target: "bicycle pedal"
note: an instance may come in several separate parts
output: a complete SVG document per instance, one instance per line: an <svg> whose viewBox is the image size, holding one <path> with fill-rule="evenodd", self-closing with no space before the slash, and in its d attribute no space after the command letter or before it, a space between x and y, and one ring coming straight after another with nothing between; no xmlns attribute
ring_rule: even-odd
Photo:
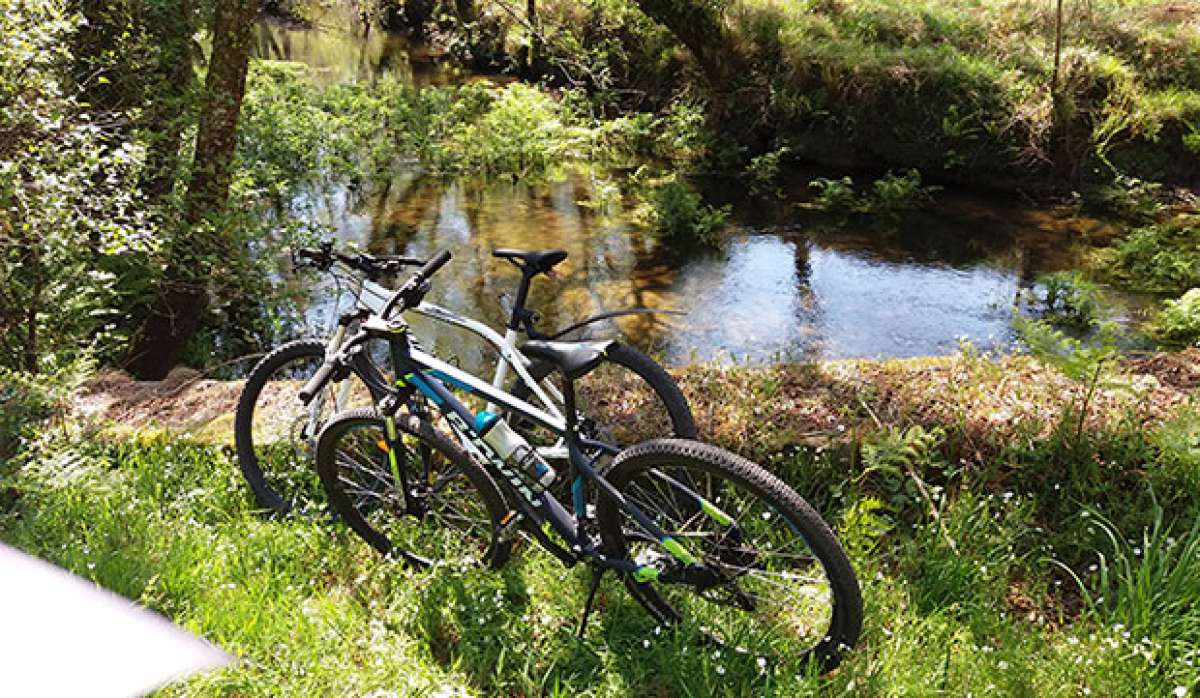
<svg viewBox="0 0 1200 698"><path fill-rule="evenodd" d="M515 510L510 510L500 519L500 525L497 537L502 542L508 542L515 538L520 529L520 524L525 519L523 515Z"/></svg>

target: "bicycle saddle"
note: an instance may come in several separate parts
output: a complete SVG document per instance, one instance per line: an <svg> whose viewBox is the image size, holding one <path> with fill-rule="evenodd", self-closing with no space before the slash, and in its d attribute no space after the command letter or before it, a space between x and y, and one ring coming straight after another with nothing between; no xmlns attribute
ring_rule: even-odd
<svg viewBox="0 0 1200 698"><path fill-rule="evenodd" d="M531 340L521 345L521 352L531 358L544 360L557 366L567 378L573 380L582 376L602 362L609 349L616 344L616 340L568 342L541 340Z"/></svg>
<svg viewBox="0 0 1200 698"><path fill-rule="evenodd" d="M563 261L568 255L566 251L558 250L524 251L504 248L493 250L492 254L494 257L507 259L515 263L520 260L520 266L532 273L544 273L549 271L555 266Z"/></svg>

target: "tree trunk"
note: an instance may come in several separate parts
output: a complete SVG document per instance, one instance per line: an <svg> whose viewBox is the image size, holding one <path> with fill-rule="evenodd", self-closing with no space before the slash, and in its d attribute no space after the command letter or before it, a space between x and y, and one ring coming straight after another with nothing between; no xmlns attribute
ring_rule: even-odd
<svg viewBox="0 0 1200 698"><path fill-rule="evenodd" d="M636 0L637 6L648 16L664 26L687 48L699 65L711 90L717 95L729 95L737 89L739 80L747 75L746 69L748 61L737 49L726 31L721 13L706 0Z"/></svg>
<svg viewBox="0 0 1200 698"><path fill-rule="evenodd" d="M541 25L537 9L536 0L527 0L526 16L529 27L530 36L525 63L526 78L532 80L537 78L541 71L541 64L543 49L542 44Z"/></svg>
<svg viewBox="0 0 1200 698"><path fill-rule="evenodd" d="M256 0L218 0L213 21L213 46L206 84L204 106L200 114L192 174L185 200L183 222L168 248L168 261L154 305L132 349L128 367L140 379L161 379L179 358L187 342L197 331L208 304L208 279L212 268L229 255L229 240L223 233L219 220L228 198L238 121L245 84L257 5Z"/></svg>

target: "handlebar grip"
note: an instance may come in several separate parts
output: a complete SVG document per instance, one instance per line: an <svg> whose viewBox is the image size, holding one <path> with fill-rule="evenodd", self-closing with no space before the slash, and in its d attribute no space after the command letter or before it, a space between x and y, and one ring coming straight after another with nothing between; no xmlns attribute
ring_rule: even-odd
<svg viewBox="0 0 1200 698"><path fill-rule="evenodd" d="M450 260L452 256L449 250L443 249L421 267L415 274L423 280L428 279Z"/></svg>
<svg viewBox="0 0 1200 698"><path fill-rule="evenodd" d="M452 255L448 250L442 250L429 260L398 290L393 294L380 313L381 317L388 318L399 305L402 311L419 304L420 300L428 290L427 280L451 259Z"/></svg>
<svg viewBox="0 0 1200 698"><path fill-rule="evenodd" d="M337 365L332 361L328 361L322 364L301 390L298 395L303 404L308 405L316 394L322 389L329 380Z"/></svg>

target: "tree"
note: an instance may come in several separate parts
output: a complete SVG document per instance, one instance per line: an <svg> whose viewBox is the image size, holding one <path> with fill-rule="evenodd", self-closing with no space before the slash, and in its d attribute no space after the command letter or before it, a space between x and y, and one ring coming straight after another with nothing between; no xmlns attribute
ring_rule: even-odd
<svg viewBox="0 0 1200 698"><path fill-rule="evenodd" d="M177 361L188 341L197 331L209 302L208 280L214 268L232 252L230 238L222 232L221 220L229 194L239 114L244 93L257 6L255 0L217 0L213 19L213 45L199 121L191 177L184 200L183 219L166 246L168 263L161 276L158 292L146 321L133 344L127 365L133 374L144 379L162 378Z"/></svg>
<svg viewBox="0 0 1200 698"><path fill-rule="evenodd" d="M748 62L726 29L721 8L722 2L711 0L636 0L636 4L645 14L664 26L688 49L700 67L711 90L717 95L727 95L736 90L741 79L748 74L745 69Z"/></svg>

